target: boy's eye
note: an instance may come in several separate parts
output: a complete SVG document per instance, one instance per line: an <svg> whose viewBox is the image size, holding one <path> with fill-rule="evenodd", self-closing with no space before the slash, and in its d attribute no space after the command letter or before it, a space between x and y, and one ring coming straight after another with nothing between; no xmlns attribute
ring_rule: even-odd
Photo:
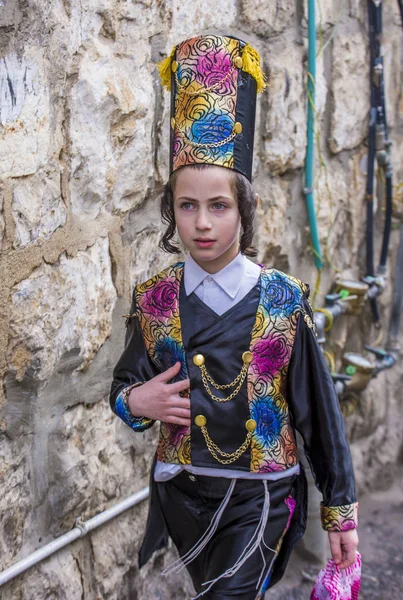
<svg viewBox="0 0 403 600"><path fill-rule="evenodd" d="M183 208L185 210L190 210L193 206L194 205L190 202L184 202L181 204L181 208Z"/></svg>

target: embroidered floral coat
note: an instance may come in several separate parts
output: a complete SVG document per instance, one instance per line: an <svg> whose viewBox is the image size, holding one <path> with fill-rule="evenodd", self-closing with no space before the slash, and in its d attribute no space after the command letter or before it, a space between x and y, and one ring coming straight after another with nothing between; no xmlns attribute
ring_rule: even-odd
<svg viewBox="0 0 403 600"><path fill-rule="evenodd" d="M324 496L321 506L322 525L325 529L338 531L355 527L357 522L357 505L355 495L353 470L342 417L333 384L314 334L312 321L313 316L308 303L309 288L299 280L274 269L264 267L259 278L259 298L247 349L252 353L252 359L248 366L243 405L243 416L256 421L256 428L252 434L249 453L231 467L258 473L281 471L285 473L299 462L294 429L300 432L304 440L304 447L318 487ZM143 431L155 424L150 418L132 416L123 400L122 392L133 383L142 384L180 360L182 367L178 379L190 378L190 400L200 397L192 357L199 350L184 346L182 331L180 292L183 273L183 263L177 263L143 283L136 286L133 293L131 312L127 320L126 347L114 370L110 399L112 410L135 431ZM206 452L204 462L194 463L198 447L205 443L194 421L189 428L161 422L157 458L170 464L222 467Z"/></svg>

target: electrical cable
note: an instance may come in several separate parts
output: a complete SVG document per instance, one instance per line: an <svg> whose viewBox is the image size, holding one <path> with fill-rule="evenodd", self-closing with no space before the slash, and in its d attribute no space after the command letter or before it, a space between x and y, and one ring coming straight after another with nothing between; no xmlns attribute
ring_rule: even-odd
<svg viewBox="0 0 403 600"><path fill-rule="evenodd" d="M370 111L368 145L368 156L366 190L367 207L366 258L367 277L373 278L377 275L381 276L385 275L389 247L393 206L393 191L392 166L390 152L390 143L386 112L384 72L382 49L382 2L368 0L369 45L370 49ZM376 273L374 262L374 190L375 158L384 175L386 203L384 229L379 264ZM369 298L374 322L379 326L380 314L376 295Z"/></svg>

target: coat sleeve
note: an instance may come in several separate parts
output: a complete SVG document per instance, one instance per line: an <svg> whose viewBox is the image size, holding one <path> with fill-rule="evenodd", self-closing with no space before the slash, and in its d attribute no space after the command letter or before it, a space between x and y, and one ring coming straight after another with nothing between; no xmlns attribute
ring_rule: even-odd
<svg viewBox="0 0 403 600"><path fill-rule="evenodd" d="M143 384L160 373L150 358L146 349L142 332L139 320L136 314L136 305L135 296L133 291L130 313L127 317L126 322L125 347L117 363L114 368L109 400L112 411L118 416L130 427L136 431L143 431L151 427L155 421L145 417L137 416L133 416L126 405L124 404L122 392L129 387Z"/></svg>
<svg viewBox="0 0 403 600"><path fill-rule="evenodd" d="M316 486L322 494L321 511L322 528L329 531L342 531L357 528L357 508L354 474L350 449L346 439L344 419L341 412L338 397L330 373L315 335L313 324L313 314L307 299L309 294L309 287L303 297L303 311L298 317L297 328L288 372L287 387L288 399L291 415L294 425L303 438L305 452L312 471Z"/></svg>

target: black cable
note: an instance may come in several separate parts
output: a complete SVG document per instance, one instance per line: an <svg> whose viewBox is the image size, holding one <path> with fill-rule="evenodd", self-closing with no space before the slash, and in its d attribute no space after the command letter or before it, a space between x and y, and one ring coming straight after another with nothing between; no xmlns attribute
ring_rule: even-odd
<svg viewBox="0 0 403 600"><path fill-rule="evenodd" d="M374 181L375 157L385 176L386 206L383 236L378 273L383 275L386 269L390 237L393 205L392 167L389 150L390 144L386 112L384 70L382 51L382 3L377 4L372 0L368 0L369 43L370 47L370 93L371 103L369 129L367 179L366 185L367 203L367 222L366 243L367 255L366 260L367 276L375 277L374 256L374 217L373 213L374 205L373 199L374 189ZM379 323L380 317L376 296L370 299L370 303L374 321Z"/></svg>
<svg viewBox="0 0 403 600"><path fill-rule="evenodd" d="M384 269L386 266L389 244L391 228L392 217L393 207L393 193L392 176L390 173L390 176L386 177L386 203L385 222L383 239L381 252L380 265L381 269Z"/></svg>
<svg viewBox="0 0 403 600"><path fill-rule="evenodd" d="M377 119L376 98L376 90L373 81L372 73L376 58L375 39L376 41L375 26L375 20L374 5L372 0L368 0L368 11L370 44L370 97L371 102L369 126L368 147L367 172L366 190L367 212L366 249L366 256L367 276L374 276L373 241L373 223L374 219L373 212L374 205L373 201L374 185L374 169L376 146L376 123Z"/></svg>
<svg viewBox="0 0 403 600"><path fill-rule="evenodd" d="M366 253L367 275L374 277L373 242L373 227L374 217L373 213L374 209L373 195L374 187L374 169L375 155L376 133L376 109L371 107L370 115L369 138L367 172L366 194L367 202L367 220L366 243Z"/></svg>

